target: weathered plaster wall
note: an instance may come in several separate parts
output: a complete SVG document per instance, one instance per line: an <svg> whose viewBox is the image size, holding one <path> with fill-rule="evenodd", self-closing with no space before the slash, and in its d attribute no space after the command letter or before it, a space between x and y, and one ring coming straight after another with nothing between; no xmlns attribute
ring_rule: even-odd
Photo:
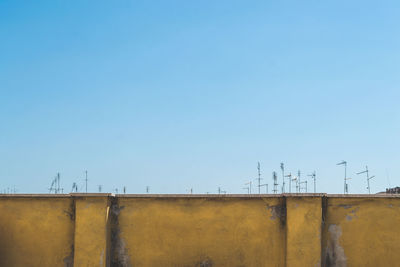
<svg viewBox="0 0 400 267"><path fill-rule="evenodd" d="M400 197L393 196L301 194L281 195L129 195L93 194L73 194L69 195L0 195L0 266L200 266L397 266L400 261Z"/></svg>
<svg viewBox="0 0 400 267"><path fill-rule="evenodd" d="M326 197L325 213L326 211L325 222L323 228L323 238L322 247L325 266L398 266L400 262L400 198L364 197L332 197Z"/></svg>
<svg viewBox="0 0 400 267"><path fill-rule="evenodd" d="M35 196L22 198L16 197L0 197L0 266L73 266L74 215L74 210L73 199L69 197L54 197L50 198L46 197Z"/></svg>

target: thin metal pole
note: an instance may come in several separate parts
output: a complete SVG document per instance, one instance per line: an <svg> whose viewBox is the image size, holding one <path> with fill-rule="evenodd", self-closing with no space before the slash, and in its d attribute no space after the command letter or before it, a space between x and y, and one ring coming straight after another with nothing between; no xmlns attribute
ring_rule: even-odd
<svg viewBox="0 0 400 267"><path fill-rule="evenodd" d="M298 180L296 181L296 185L298 189L297 188L299 194L300 192L301 194L301 177L300 179L301 173L299 169L298 172Z"/></svg>
<svg viewBox="0 0 400 267"><path fill-rule="evenodd" d="M258 194L260 194L261 180L260 166L260 162L258 162Z"/></svg>
<svg viewBox="0 0 400 267"><path fill-rule="evenodd" d="M347 162L344 163L345 167L345 171L344 184L344 194L348 193L347 182Z"/></svg>
<svg viewBox="0 0 400 267"><path fill-rule="evenodd" d="M60 173L57 173L57 193L59 193L60 189Z"/></svg>
<svg viewBox="0 0 400 267"><path fill-rule="evenodd" d="M86 169L85 174L85 178L86 190L86 194L88 191L87 185L88 183L88 173Z"/></svg>
<svg viewBox="0 0 400 267"><path fill-rule="evenodd" d="M313 179L314 191L315 194L316 192L316 175L315 171L311 174L307 176L311 177Z"/></svg>
<svg viewBox="0 0 400 267"><path fill-rule="evenodd" d="M370 193L370 188L369 181L369 177L368 166L366 166L367 181L368 189L369 195Z"/></svg>
<svg viewBox="0 0 400 267"><path fill-rule="evenodd" d="M285 182L284 167L284 163L281 163L280 168L281 166L282 173L282 177L283 181L282 186L282 193L285 193Z"/></svg>

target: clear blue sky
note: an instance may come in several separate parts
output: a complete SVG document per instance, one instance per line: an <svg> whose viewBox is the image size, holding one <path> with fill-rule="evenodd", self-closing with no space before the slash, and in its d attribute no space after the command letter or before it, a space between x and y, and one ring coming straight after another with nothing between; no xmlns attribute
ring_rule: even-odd
<svg viewBox="0 0 400 267"><path fill-rule="evenodd" d="M55 174L60 171L63 188L69 193L74 181L83 186L84 169L89 171L89 190L95 192L100 183L108 193L125 185L129 193L144 193L148 184L152 193L187 193L192 187L195 193L216 192L219 185L230 193L245 193L244 182L257 176L257 161L261 162L264 181L272 185L271 174L283 160L292 174L299 169L305 174L317 171L318 192L343 193L343 169L335 164L343 159L349 161L350 193L366 193L365 176L357 177L354 173L362 170L367 164L376 178L371 185L373 193L400 184L400 3L396 1L36 1L4 1L0 3L0 190L15 186L20 193L46 192Z"/></svg>

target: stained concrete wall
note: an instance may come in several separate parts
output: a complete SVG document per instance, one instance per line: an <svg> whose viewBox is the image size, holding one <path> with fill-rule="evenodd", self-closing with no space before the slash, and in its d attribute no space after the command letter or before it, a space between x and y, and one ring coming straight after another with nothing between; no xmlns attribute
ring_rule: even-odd
<svg viewBox="0 0 400 267"><path fill-rule="evenodd" d="M308 194L294 195L114 195L106 194L73 194L69 195L0 195L0 266L396 266L400 259L400 230L398 226L400 219L400 198L396 196L371 196Z"/></svg>
<svg viewBox="0 0 400 267"><path fill-rule="evenodd" d="M355 196L353 197L332 196L326 197L323 231L322 249L324 262L326 262L326 266L400 266L400 198L396 197L373 197L375 198Z"/></svg>
<svg viewBox="0 0 400 267"><path fill-rule="evenodd" d="M226 198L216 197L166 198L162 197L148 198L123 197L118 199L119 212L119 236L123 251L118 253L125 258L123 262L128 262L133 266L263 266L268 262L270 266L285 266L285 224L281 220L282 198Z"/></svg>
<svg viewBox="0 0 400 267"><path fill-rule="evenodd" d="M44 197L36 196L34 197L0 197L0 266L73 266L74 222L74 207L72 198L68 197Z"/></svg>

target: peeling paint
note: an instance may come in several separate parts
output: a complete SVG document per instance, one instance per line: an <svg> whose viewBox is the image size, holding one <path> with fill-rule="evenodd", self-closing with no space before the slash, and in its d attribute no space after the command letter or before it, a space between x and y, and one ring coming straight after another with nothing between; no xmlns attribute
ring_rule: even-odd
<svg viewBox="0 0 400 267"><path fill-rule="evenodd" d="M280 205L272 205L274 206L267 205L267 209L269 210L271 214L270 219L274 220L276 219L280 219L283 214L283 207Z"/></svg>
<svg viewBox="0 0 400 267"><path fill-rule="evenodd" d="M328 241L325 258L325 266L330 267L346 267L347 265L346 261L347 261L344 251L343 247L340 246L339 241L341 234L342 236L342 231L340 226L333 224L329 226L328 230L330 234L330 240L328 240Z"/></svg>
<svg viewBox="0 0 400 267"><path fill-rule="evenodd" d="M100 262L99 266L103 266L103 261L104 253L104 249L103 249L101 254L100 257Z"/></svg>
<svg viewBox="0 0 400 267"><path fill-rule="evenodd" d="M352 208L352 205L343 204L339 204L338 207L341 207L345 209L349 209Z"/></svg>
<svg viewBox="0 0 400 267"><path fill-rule="evenodd" d="M72 245L70 254L63 259L64 265L64 267L73 267L74 255L74 245L73 247Z"/></svg>
<svg viewBox="0 0 400 267"><path fill-rule="evenodd" d="M359 207L356 208L352 210L351 211L352 214L355 214L359 209Z"/></svg>
<svg viewBox="0 0 400 267"><path fill-rule="evenodd" d="M203 260L196 264L196 267L212 267L213 265L213 261L209 258L207 258Z"/></svg>
<svg viewBox="0 0 400 267"><path fill-rule="evenodd" d="M350 214L346 215L346 217L347 221L351 221L353 218L357 218L356 212L359 210L359 207L356 208L350 211Z"/></svg>

